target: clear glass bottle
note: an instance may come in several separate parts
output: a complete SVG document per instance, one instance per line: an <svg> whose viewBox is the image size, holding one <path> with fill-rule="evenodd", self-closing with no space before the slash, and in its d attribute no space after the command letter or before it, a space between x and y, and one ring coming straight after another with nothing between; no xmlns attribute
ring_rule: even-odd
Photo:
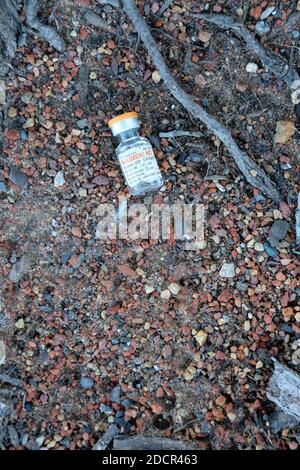
<svg viewBox="0 0 300 470"><path fill-rule="evenodd" d="M162 176L156 160L151 144L147 139L140 136L138 131L140 124L137 113L133 112L129 112L116 117L110 120L108 124L114 136L118 136L119 144L116 150L116 154L124 176L127 185L130 193L134 196L141 196L145 194L159 189L163 184Z"/></svg>

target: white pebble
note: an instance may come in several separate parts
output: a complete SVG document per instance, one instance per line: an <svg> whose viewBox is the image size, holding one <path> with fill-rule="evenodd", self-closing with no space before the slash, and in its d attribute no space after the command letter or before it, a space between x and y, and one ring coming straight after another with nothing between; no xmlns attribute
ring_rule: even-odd
<svg viewBox="0 0 300 470"><path fill-rule="evenodd" d="M168 287L169 291L174 295L177 295L179 292L181 288L179 284L175 283L171 283Z"/></svg>
<svg viewBox="0 0 300 470"><path fill-rule="evenodd" d="M56 187L60 187L64 185L65 183L65 181L64 176L62 171L61 171L57 173L54 180L54 186Z"/></svg>
<svg viewBox="0 0 300 470"><path fill-rule="evenodd" d="M246 67L246 71L249 73L256 73L258 69L258 65L252 62L249 62Z"/></svg>
<svg viewBox="0 0 300 470"><path fill-rule="evenodd" d="M233 278L235 275L235 267L233 263L224 263L222 266L220 272L219 270L219 274L221 277L228 278Z"/></svg>

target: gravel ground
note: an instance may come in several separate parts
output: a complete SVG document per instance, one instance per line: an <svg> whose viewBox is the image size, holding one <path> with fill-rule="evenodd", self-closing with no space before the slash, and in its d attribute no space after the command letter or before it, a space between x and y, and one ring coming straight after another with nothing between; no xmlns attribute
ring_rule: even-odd
<svg viewBox="0 0 300 470"><path fill-rule="evenodd" d="M197 96L204 107L230 129L238 144L270 175L286 201L278 206L247 184L224 147L171 97L153 68L129 21L119 11L90 0L60 1L50 20L67 42L67 51L59 54L38 37L28 34L25 45L19 48L5 81L6 93L2 108L4 134L0 163L0 373L19 380L9 384L0 374L0 447L7 449L90 449L113 422L124 435L146 434L191 442L199 449L298 449L300 441L299 427L276 426L275 407L266 397L266 388L273 368L272 357L300 372L299 252L295 244L294 217L299 189L299 109L294 108L286 84L262 68L259 61L236 36L189 16L194 12L220 13L241 18L252 32L269 6L278 8L263 21L274 32L296 7L297 2L237 1L176 1L158 18L159 2L138 2L169 65L187 91ZM96 239L97 209L100 203L118 204L119 198L129 197L114 154L115 144L106 125L109 117L131 110L138 111L143 123L142 133L151 138L165 182L163 190L138 201L146 203L198 202L205 206L205 246L199 251L185 251L182 241L114 240L106 242ZM272 39L262 36L261 43L286 59L295 69L299 63L298 26L291 31L282 32ZM277 121L287 121L297 127L293 135L281 143L274 143ZM203 132L205 137L159 138L158 133L176 129ZM85 8L91 7L105 22L106 28L93 26ZM46 1L40 17L47 22L55 2Z"/></svg>

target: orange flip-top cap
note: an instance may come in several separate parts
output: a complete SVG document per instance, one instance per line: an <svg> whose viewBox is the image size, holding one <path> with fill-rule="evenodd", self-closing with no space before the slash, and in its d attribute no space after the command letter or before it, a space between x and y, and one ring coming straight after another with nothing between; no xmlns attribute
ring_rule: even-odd
<svg viewBox="0 0 300 470"><path fill-rule="evenodd" d="M125 119L132 118L137 118L138 116L139 115L135 112L127 112L113 118L108 121L108 126L110 127L116 123L121 121Z"/></svg>

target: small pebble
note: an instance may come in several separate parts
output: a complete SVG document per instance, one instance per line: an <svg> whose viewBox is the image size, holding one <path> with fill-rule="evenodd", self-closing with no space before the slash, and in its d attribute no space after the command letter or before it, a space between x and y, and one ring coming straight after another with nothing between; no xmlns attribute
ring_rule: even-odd
<svg viewBox="0 0 300 470"><path fill-rule="evenodd" d="M100 407L100 411L103 413L107 414L111 414L113 411L114 410L110 407L104 404L101 404Z"/></svg>
<svg viewBox="0 0 300 470"><path fill-rule="evenodd" d="M270 31L270 27L267 22L262 21L258 21L255 27L255 31L259 36L263 36L269 33Z"/></svg>
<svg viewBox="0 0 300 470"><path fill-rule="evenodd" d="M146 284L144 289L145 289L146 294L150 294L155 291L155 289L152 285Z"/></svg>
<svg viewBox="0 0 300 470"><path fill-rule="evenodd" d="M258 65L252 62L249 62L246 67L246 71L249 73L257 73L258 67Z"/></svg>
<svg viewBox="0 0 300 470"><path fill-rule="evenodd" d="M9 188L2 182L0 182L0 193L7 193L9 192Z"/></svg>
<svg viewBox="0 0 300 470"><path fill-rule="evenodd" d="M22 130L21 129L20 134L21 140L26 140L24 141L28 140L28 133L26 131Z"/></svg>
<svg viewBox="0 0 300 470"><path fill-rule="evenodd" d="M171 283L168 287L169 290L173 295L177 295L179 292L181 288L179 284L175 283Z"/></svg>
<svg viewBox="0 0 300 470"><path fill-rule="evenodd" d="M73 253L71 252L66 252L61 255L61 260L62 264L66 264L69 260L71 257Z"/></svg>
<svg viewBox="0 0 300 470"><path fill-rule="evenodd" d="M121 394L121 388L120 386L115 386L111 392L110 397L112 402L120 404L119 403L122 401L120 400Z"/></svg>
<svg viewBox="0 0 300 470"><path fill-rule="evenodd" d="M28 179L27 175L20 170L20 169L15 166L13 166L10 168L9 177L10 181L20 187L26 187L28 183Z"/></svg>
<svg viewBox="0 0 300 470"><path fill-rule="evenodd" d="M261 20L265 20L267 18L272 14L273 14L276 8L275 6L271 6L271 7L266 8L262 13L260 17Z"/></svg>
<svg viewBox="0 0 300 470"><path fill-rule="evenodd" d="M265 251L269 257L275 257L279 254L277 249L271 246L269 242L264 242L263 246Z"/></svg>
<svg viewBox="0 0 300 470"><path fill-rule="evenodd" d="M162 291L161 294L161 298L164 300L169 300L169 299L171 295L170 291L167 289L166 289Z"/></svg>
<svg viewBox="0 0 300 470"><path fill-rule="evenodd" d="M200 347L204 346L205 342L206 343L208 335L206 331L200 330L194 336L195 339Z"/></svg>
<svg viewBox="0 0 300 470"><path fill-rule="evenodd" d="M233 263L224 263L222 266L220 272L219 270L219 274L221 277L228 278L233 278L235 275L235 267Z"/></svg>
<svg viewBox="0 0 300 470"><path fill-rule="evenodd" d="M255 242L254 247L255 251L260 252L264 251L264 247L263 244L259 243L260 242Z"/></svg>
<svg viewBox="0 0 300 470"><path fill-rule="evenodd" d="M81 378L80 381L81 386L85 389L89 389L93 387L94 385L94 380L92 378L84 376L84 377Z"/></svg>
<svg viewBox="0 0 300 470"><path fill-rule="evenodd" d="M56 187L60 187L64 185L65 183L65 181L64 176L62 171L59 171L56 175L54 181L54 186Z"/></svg>
<svg viewBox="0 0 300 470"><path fill-rule="evenodd" d="M155 83L159 83L161 81L161 77L159 72L156 69L152 74L152 79L154 82Z"/></svg>

